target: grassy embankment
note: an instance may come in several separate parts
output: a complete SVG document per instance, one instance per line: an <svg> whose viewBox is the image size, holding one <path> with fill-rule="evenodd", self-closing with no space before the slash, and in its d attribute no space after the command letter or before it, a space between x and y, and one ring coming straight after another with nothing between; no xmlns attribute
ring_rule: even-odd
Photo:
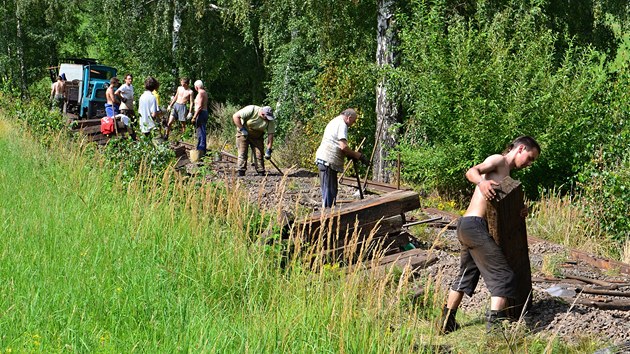
<svg viewBox="0 0 630 354"><path fill-rule="evenodd" d="M397 275L376 277L360 270L348 272L329 266L316 266L312 270L296 259L285 270L278 266L280 259L274 249L251 242L265 219L245 203L237 188L226 192L221 186L180 180L166 189L161 183L171 176L132 182L125 188L99 166L98 158L62 140L47 151L0 118L0 215L2 222L0 256L0 352L50 352L73 351L106 352L292 352L436 352L441 345L453 346L457 352L474 352L507 351L502 340L485 342L482 325L472 326L447 337L436 336L430 320L445 294L428 292L417 305L404 299L411 284L408 277ZM521 336L522 330L509 338L512 348L542 349L548 344L532 336ZM569 350L554 343L553 348L565 352L580 352L584 347Z"/></svg>

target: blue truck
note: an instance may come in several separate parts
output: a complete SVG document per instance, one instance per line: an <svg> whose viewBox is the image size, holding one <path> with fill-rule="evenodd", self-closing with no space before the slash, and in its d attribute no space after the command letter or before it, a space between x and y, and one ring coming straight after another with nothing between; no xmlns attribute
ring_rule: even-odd
<svg viewBox="0 0 630 354"><path fill-rule="evenodd" d="M65 114L72 118L85 119L100 118L105 116L104 104L106 103L106 92L111 78L117 75L117 69L106 65L98 64L94 59L73 59L68 63L63 63L56 67L51 69L55 69L56 75L51 71L51 78L60 75L66 79L64 110Z"/></svg>

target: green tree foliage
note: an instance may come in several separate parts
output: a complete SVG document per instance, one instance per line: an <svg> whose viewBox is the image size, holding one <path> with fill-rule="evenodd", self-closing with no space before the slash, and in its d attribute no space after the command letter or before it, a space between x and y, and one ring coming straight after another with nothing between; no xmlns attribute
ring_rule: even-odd
<svg viewBox="0 0 630 354"><path fill-rule="evenodd" d="M464 177L464 171L490 154L498 153L516 136L526 134L538 138L544 152L538 162L517 176L524 183L528 196L535 199L540 189L559 186L563 191L585 193L585 200L592 200L592 214L602 220L602 229L618 238L628 233L624 219L630 204L627 194L628 98L628 64L630 60L630 8L626 0L408 0L397 2L396 26L400 29L400 66L385 73L391 79L388 89L399 102L404 120L399 129L402 133L398 148L403 159L402 179L428 190L436 190L450 197L468 195L472 189ZM160 79L162 96L167 100L181 75L204 80L211 100L236 108L250 103L274 105L278 118L278 143L291 144L291 162L309 166L325 124L345 107L355 107L362 117L350 133L352 145L367 137L363 151L371 151L375 133L375 88L379 74L375 66L377 3L369 0L334 1L330 0L69 0L4 0L0 9L0 90L18 94L23 81L36 90L47 90L41 79L47 76L45 68L66 57L91 57L135 75L137 86L148 74ZM606 203L615 207L601 208L594 203L597 196L606 196ZM181 24L175 37L174 21ZM587 182L597 177L597 185Z"/></svg>
<svg viewBox="0 0 630 354"><path fill-rule="evenodd" d="M406 178L449 193L461 193L470 189L463 176L464 171L490 154L499 153L517 135L532 135L542 143L543 154L535 166L527 171L523 180L531 197L538 191L530 185L549 186L571 182L576 172L590 157L584 153L584 145L602 138L592 134L605 124L602 118L605 108L600 100L600 92L606 87L607 77L602 55L594 50L570 47L562 53L562 61L557 65L555 47L557 35L545 25L549 19L540 6L504 7L497 10L480 1L472 18L449 13L445 3L417 1L403 34L403 64L400 71L399 95L404 102L409 113L405 126L406 133L401 149L407 167L404 172Z"/></svg>

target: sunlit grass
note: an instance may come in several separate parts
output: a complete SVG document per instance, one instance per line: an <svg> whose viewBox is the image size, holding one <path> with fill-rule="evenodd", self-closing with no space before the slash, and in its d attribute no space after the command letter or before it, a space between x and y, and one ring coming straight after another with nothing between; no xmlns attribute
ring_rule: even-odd
<svg viewBox="0 0 630 354"><path fill-rule="evenodd" d="M106 171L93 146L77 146L60 138L46 150L0 119L0 213L1 219L0 274L4 284L0 290L0 352L215 352L219 353L316 352L380 353L385 352L438 352L452 348L459 352L478 352L487 346L481 324L448 336L437 336L433 322L446 294L434 285L440 282L430 278L421 281L425 291L420 300L411 301L407 295L418 282L408 269L392 269L382 273L368 272L361 263L347 268L324 262L322 247L298 247L304 236L296 229L288 242L304 252L284 253L280 244L262 245L257 236L261 231L275 228L273 221L280 210L256 211L238 187L225 187L223 183L210 183L202 179L185 179L168 170L164 176L147 176L123 185L116 171ZM517 346L531 347L540 340L526 337ZM285 187L280 186L276 192L280 199ZM501 343L491 342L496 348L504 348Z"/></svg>
<svg viewBox="0 0 630 354"><path fill-rule="evenodd" d="M567 195L563 196L553 190L541 197L530 212L527 225L528 229L528 234L566 246L599 255L610 256L608 251L613 245L605 240L600 233L597 221L587 215L578 200Z"/></svg>

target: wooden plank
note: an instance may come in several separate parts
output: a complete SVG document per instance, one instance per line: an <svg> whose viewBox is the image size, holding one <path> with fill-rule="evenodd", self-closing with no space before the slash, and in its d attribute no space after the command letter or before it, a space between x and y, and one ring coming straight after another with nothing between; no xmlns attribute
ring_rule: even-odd
<svg viewBox="0 0 630 354"><path fill-rule="evenodd" d="M571 304L575 302L577 304L589 306L604 310L615 310L626 311L630 310L630 300L610 299L604 299L596 298L598 299L582 298L562 297L567 303Z"/></svg>
<svg viewBox="0 0 630 354"><path fill-rule="evenodd" d="M96 119L86 119L76 120L77 127L81 128L98 125L99 127L101 123L101 122L100 118Z"/></svg>
<svg viewBox="0 0 630 354"><path fill-rule="evenodd" d="M74 131L77 131L83 134L89 135L92 134L96 134L100 133L101 129L100 123L99 125L94 125L81 128L80 129ZM119 134L124 132L126 131L126 127L123 122L117 121L117 125L119 133Z"/></svg>
<svg viewBox="0 0 630 354"><path fill-rule="evenodd" d="M390 272L394 268L403 269L408 266L411 268L412 273L418 273L418 271L427 267L437 262L438 258L433 252L427 250L417 249L411 250L388 256L384 257L379 260L376 270L381 271Z"/></svg>
<svg viewBox="0 0 630 354"><path fill-rule="evenodd" d="M360 239L367 237L370 233L374 232L375 235L384 235L396 233L400 232L402 228L403 222L403 217L400 215L397 215L381 220L365 223L360 223L358 233ZM347 229L349 235L352 235L354 231L354 224Z"/></svg>
<svg viewBox="0 0 630 354"><path fill-rule="evenodd" d="M353 203L351 203L314 213L310 216L296 223L297 230L304 233L305 239L310 242L314 241L321 237L327 239L329 233L335 235L332 239L343 239L347 231L354 229L356 219L360 228L365 225L367 230L369 225L376 222L382 218L388 218L392 216L403 214L405 212L419 208L420 205L418 193L411 191L397 191L382 195L378 197L366 199ZM329 240L321 240L325 242Z"/></svg>
<svg viewBox="0 0 630 354"><path fill-rule="evenodd" d="M575 250L571 250L571 256L575 259L579 260L602 269L616 271L623 275L630 276L630 265L624 263L595 256L586 253L581 251Z"/></svg>
<svg viewBox="0 0 630 354"><path fill-rule="evenodd" d="M586 288L578 288L577 287L576 292L580 292L588 294L599 295L611 296L624 297L630 297L630 292L626 292L609 290L602 290L598 289L588 288L584 287Z"/></svg>
<svg viewBox="0 0 630 354"><path fill-rule="evenodd" d="M497 194L495 198L487 203L486 219L488 223L489 230L495 241L499 245L507 259L508 263L515 275L515 298L508 299L508 315L513 318L518 318L522 312L523 307L528 308L531 304L532 281L525 220L520 214L524 204L524 196L521 184L507 175L497 188Z"/></svg>
<svg viewBox="0 0 630 354"><path fill-rule="evenodd" d="M532 282L537 283L555 283L568 284L584 286L586 283L576 279L566 279L550 277L532 277Z"/></svg>
<svg viewBox="0 0 630 354"><path fill-rule="evenodd" d="M373 181L367 181L366 189L379 192L390 192L400 190L410 190L406 187L400 188L396 185L381 182ZM344 177L339 180L339 184L348 186L353 187L357 187L357 183L354 177Z"/></svg>
<svg viewBox="0 0 630 354"><path fill-rule="evenodd" d="M607 287L611 287L614 285L613 284L606 281L599 280L575 275L565 275L565 278L569 279L573 279L581 281L585 283L597 285Z"/></svg>

